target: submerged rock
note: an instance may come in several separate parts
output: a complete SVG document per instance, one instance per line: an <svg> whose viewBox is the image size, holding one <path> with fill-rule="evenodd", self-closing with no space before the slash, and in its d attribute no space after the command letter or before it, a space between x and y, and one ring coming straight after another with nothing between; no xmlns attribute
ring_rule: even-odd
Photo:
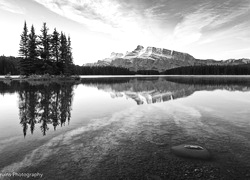
<svg viewBox="0 0 250 180"><path fill-rule="evenodd" d="M180 145L172 147L171 150L176 156L184 157L187 158L200 159L207 160L211 159L211 155L208 150L200 146L196 145L187 145L183 144L185 145Z"/></svg>

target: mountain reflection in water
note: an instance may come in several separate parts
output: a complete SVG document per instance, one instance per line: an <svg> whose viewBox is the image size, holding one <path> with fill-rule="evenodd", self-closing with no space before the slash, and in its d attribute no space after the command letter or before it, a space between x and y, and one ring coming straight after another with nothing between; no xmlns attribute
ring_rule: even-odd
<svg viewBox="0 0 250 180"><path fill-rule="evenodd" d="M211 91L219 89L230 91L250 91L250 81L246 78L241 79L235 78L228 79L222 78L207 78L203 79L199 78L192 78L162 77L158 78L154 77L155 78L110 78L88 79L82 79L80 83L86 86L90 86L106 92L110 94L112 98L117 98L124 97L135 100L138 105L145 104L149 104L168 101L189 96L197 91ZM53 125L54 131L59 125L61 126L70 121L74 90L74 83L32 83L15 81L9 82L0 81L0 94L13 93L18 93L18 102L20 122L25 137L29 129L32 135L36 127L39 127L44 136L49 129L49 125Z"/></svg>
<svg viewBox="0 0 250 180"><path fill-rule="evenodd" d="M138 105L145 104L149 104L163 102L180 98L186 97L191 95L197 91L211 91L220 89L230 91L250 91L250 81L247 79L242 79L208 78L203 79L197 78L171 78L137 78L131 79L126 82L113 82L111 79L108 83L107 80L99 80L99 82L95 82L94 80L87 80L85 83L98 88L98 89L103 90L109 93L113 99L114 98L124 97L133 99Z"/></svg>

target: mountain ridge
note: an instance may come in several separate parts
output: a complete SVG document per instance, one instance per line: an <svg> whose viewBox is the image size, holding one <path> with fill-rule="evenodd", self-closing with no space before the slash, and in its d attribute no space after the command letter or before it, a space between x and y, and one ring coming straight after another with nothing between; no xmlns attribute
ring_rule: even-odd
<svg viewBox="0 0 250 180"><path fill-rule="evenodd" d="M162 48L151 47L151 46L145 48L139 44L134 50L130 52L128 50L125 54L121 53L112 52L110 57L106 58L102 60L99 60L95 63L87 63L82 66L111 66L127 68L132 71L145 70L156 70L160 72L170 69L178 67L186 66L209 65L233 65L246 64L250 63L250 59L244 58L240 59L236 59L220 60L219 61L212 59L203 59L205 60L195 58L190 54Z"/></svg>

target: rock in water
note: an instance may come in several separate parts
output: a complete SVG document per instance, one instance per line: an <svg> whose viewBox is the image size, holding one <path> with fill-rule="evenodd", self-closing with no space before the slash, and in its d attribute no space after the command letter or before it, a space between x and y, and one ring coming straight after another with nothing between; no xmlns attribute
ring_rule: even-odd
<svg viewBox="0 0 250 180"><path fill-rule="evenodd" d="M199 159L208 160L211 158L211 155L208 150L200 146L196 145L179 145L171 148L171 150L175 155L187 158Z"/></svg>

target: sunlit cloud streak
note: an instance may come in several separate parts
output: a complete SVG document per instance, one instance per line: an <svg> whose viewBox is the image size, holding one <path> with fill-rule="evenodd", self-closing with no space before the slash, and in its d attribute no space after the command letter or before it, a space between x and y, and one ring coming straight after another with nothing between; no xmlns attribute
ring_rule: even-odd
<svg viewBox="0 0 250 180"><path fill-rule="evenodd" d="M121 5L113 1L105 0L107 1L95 0L97 1L87 0L74 0L70 1L62 0L64 1L58 0L35 0L39 3L43 5L52 11L60 15L87 26L90 30L97 31L107 33L116 33L126 31L129 29L127 27L133 28L137 28L134 23L135 19L132 17L136 17L138 15L134 12L129 12L123 13Z"/></svg>
<svg viewBox="0 0 250 180"><path fill-rule="evenodd" d="M0 9L13 13L18 14L24 14L24 9L15 5L11 3L6 0L1 0L0 3Z"/></svg>
<svg viewBox="0 0 250 180"><path fill-rule="evenodd" d="M210 31L216 30L220 34L220 29L226 26L230 23L232 23L232 26L227 27L229 31L235 32L237 24L241 22L237 18L249 12L250 2L245 1L244 6L242 5L238 7L231 7L225 8L225 6L220 6L214 7L214 3L213 5L210 0L204 3L197 5L196 10L193 12L186 14L181 22L178 23L174 30L174 40L175 44L178 44L184 46L191 44L200 40L204 34ZM242 29L238 28L236 33L241 32ZM204 42L212 42L211 38L210 38ZM228 2L229 5L229 1Z"/></svg>

